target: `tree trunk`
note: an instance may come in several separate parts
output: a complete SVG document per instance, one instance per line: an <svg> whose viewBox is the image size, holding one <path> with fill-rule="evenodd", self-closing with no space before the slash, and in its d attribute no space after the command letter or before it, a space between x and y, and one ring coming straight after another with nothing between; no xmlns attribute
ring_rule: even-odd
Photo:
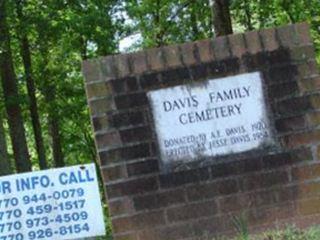
<svg viewBox="0 0 320 240"><path fill-rule="evenodd" d="M5 102L6 111L7 111L10 133L13 149L16 167L18 172L24 172L31 171L32 167L31 162L29 156L22 116L21 109L19 104L19 100L17 82L14 70L10 42L10 38L6 20L6 11L5 6L6 0L0 0L0 71Z"/></svg>
<svg viewBox="0 0 320 240"><path fill-rule="evenodd" d="M8 158L7 146L4 128L3 125L3 118L1 112L0 115L0 176L3 176L8 175L12 173L12 170L9 157Z"/></svg>
<svg viewBox="0 0 320 240"><path fill-rule="evenodd" d="M245 23L247 31L251 31L254 30L252 23L251 17L250 6L250 2L249 2L246 0L244 0L244 9L246 17L246 25Z"/></svg>
<svg viewBox="0 0 320 240"><path fill-rule="evenodd" d="M59 127L59 122L58 118L54 112L50 111L48 117L49 115L49 126L50 132L52 139L52 143L53 157L55 165L55 167L61 167L65 166L65 164L62 149L60 132ZM47 101L49 104L52 99L53 101L55 97L54 95L52 96L46 96Z"/></svg>
<svg viewBox="0 0 320 240"><path fill-rule="evenodd" d="M48 111L48 117L49 133L51 137L52 141L52 146L53 158L55 167L61 167L65 166L64 158L62 149L60 132L59 119L55 106L56 99L56 88L54 84L50 80L46 82L45 86L42 90L47 105L49 106ZM48 62L49 64L48 58L49 54L47 46L43 46L41 51L43 60L43 67L42 76L47 79L50 78L50 71L48 68Z"/></svg>
<svg viewBox="0 0 320 240"><path fill-rule="evenodd" d="M227 0L210 0L210 4L212 9L213 19L213 26L216 37L230 34L234 33L233 32L231 19L229 6L231 1Z"/></svg>
<svg viewBox="0 0 320 240"><path fill-rule="evenodd" d="M48 124L49 134L52 141L51 146L53 158L54 166L57 167L61 167L65 166L64 158L63 154L61 141L59 119L59 115L56 106L56 87L54 81L51 76L53 76L49 67L49 50L48 45L50 41L44 37L39 43L40 52L41 56L41 73L40 77L43 81L39 88L44 97L45 102L48 107L47 114L48 112Z"/></svg>
<svg viewBox="0 0 320 240"><path fill-rule="evenodd" d="M16 10L19 21L20 27L20 42L21 52L24 68L26 79L28 95L30 101L29 108L31 116L32 123L34 136L36 145L36 149L38 157L40 169L47 169L48 165L46 160L45 149L42 135L41 126L39 118L37 102L35 92L35 86L32 71L32 66L30 48L29 41L26 30L24 26L24 18L22 10L21 2L16 0Z"/></svg>
<svg viewBox="0 0 320 240"><path fill-rule="evenodd" d="M161 8L161 4L160 0L156 0L156 8L153 17L154 17L155 33L155 39L156 47L160 47L164 45L164 30L162 26L161 25L161 21L160 23L161 18L161 14L160 12Z"/></svg>

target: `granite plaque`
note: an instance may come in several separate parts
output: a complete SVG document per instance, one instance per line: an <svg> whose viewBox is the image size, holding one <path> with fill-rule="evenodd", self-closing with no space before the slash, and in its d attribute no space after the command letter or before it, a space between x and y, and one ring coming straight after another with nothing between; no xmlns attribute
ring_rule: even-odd
<svg viewBox="0 0 320 240"><path fill-rule="evenodd" d="M262 78L259 72L256 72L206 81L195 85L184 85L163 89L148 92L148 97L151 103L155 128L159 146L161 158L164 164L174 161L193 161L206 157L211 157L239 153L263 147L273 143L264 95Z"/></svg>

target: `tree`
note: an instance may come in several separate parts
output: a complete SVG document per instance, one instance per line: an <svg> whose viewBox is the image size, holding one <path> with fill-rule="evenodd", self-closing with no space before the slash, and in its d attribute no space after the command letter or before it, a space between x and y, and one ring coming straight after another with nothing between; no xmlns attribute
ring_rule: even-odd
<svg viewBox="0 0 320 240"><path fill-rule="evenodd" d="M195 1L191 0L179 0L175 1L167 0L159 0L155 1L151 0L144 0L140 1L134 0L127 0L124 7L126 12L132 20L127 27L133 29L128 33L139 32L142 36L142 41L137 47L142 48L157 47L170 44L202 39L212 37L212 24L211 9L207 0L199 0Z"/></svg>
<svg viewBox="0 0 320 240"><path fill-rule="evenodd" d="M19 23L20 26L18 31L20 43L20 50L23 62L24 69L28 95L30 102L29 107L34 136L36 145L36 149L38 157L40 169L44 169L48 168L42 134L41 126L39 118L38 108L36 96L35 91L35 85L33 77L32 64L31 57L29 40L27 34L27 30L26 26L25 26L27 22L23 14L22 5L22 0L16 0L16 10Z"/></svg>
<svg viewBox="0 0 320 240"><path fill-rule="evenodd" d="M213 21L213 25L215 34L217 37L220 36L231 34L233 33L231 18L230 11L229 6L230 8L230 1L228 0L210 0L211 5L212 9Z"/></svg>
<svg viewBox="0 0 320 240"><path fill-rule="evenodd" d="M31 162L29 156L25 133L19 100L17 82L14 70L13 62L10 43L10 37L6 17L6 0L0 0L0 72L5 103L6 110L7 112L11 138L15 161L16 168L18 172L22 172L31 171L32 167Z"/></svg>
<svg viewBox="0 0 320 240"><path fill-rule="evenodd" d="M3 115L1 110L0 115L0 176L2 176L7 175L12 173L12 170L10 161L7 150L7 145L3 123Z"/></svg>
<svg viewBox="0 0 320 240"><path fill-rule="evenodd" d="M51 137L52 143L52 151L54 166L57 167L61 167L65 166L64 156L62 148L60 128L60 121L59 111L57 110L56 97L56 89L55 82L49 80L52 80L51 75L52 77L51 71L49 65L49 55L48 51L47 46L44 46L41 53L43 62L42 63L43 69L41 75L43 79L47 79L44 81L45 85L42 90L47 107L48 115L48 121L49 133Z"/></svg>

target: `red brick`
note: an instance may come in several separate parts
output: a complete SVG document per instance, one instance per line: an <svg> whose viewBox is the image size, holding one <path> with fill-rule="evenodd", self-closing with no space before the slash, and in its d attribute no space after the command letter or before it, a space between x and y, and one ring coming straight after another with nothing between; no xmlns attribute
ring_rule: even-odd
<svg viewBox="0 0 320 240"><path fill-rule="evenodd" d="M146 50L147 57L149 66L150 66L150 70L158 71L164 69L165 65L164 62L164 58L163 53L161 48L152 48L154 49L150 49Z"/></svg>
<svg viewBox="0 0 320 240"><path fill-rule="evenodd" d="M95 132L102 130L107 129L109 128L109 124L108 117L106 116L101 116L97 117L94 117L92 120L92 122L94 129Z"/></svg>
<svg viewBox="0 0 320 240"><path fill-rule="evenodd" d="M296 81L292 81L290 82L278 83L280 84L270 86L269 89L268 93L269 97L273 101L280 99L286 98L289 96L294 96L298 94L299 92L299 87L297 82Z"/></svg>
<svg viewBox="0 0 320 240"><path fill-rule="evenodd" d="M154 212L148 212L131 216L127 217L117 218L112 220L113 228L114 232L116 233L134 230L137 230L149 227L155 227L158 225L163 225L165 222L164 213L161 211L158 211Z"/></svg>
<svg viewBox="0 0 320 240"><path fill-rule="evenodd" d="M151 127L137 127L132 129L122 130L120 131L121 141L124 143L132 143L136 142L145 141L151 140L152 136L152 134L150 128Z"/></svg>
<svg viewBox="0 0 320 240"><path fill-rule="evenodd" d="M299 40L300 45L312 45L313 43L313 41L311 37L310 29L310 25L307 23L299 23L295 25L295 27L296 33Z"/></svg>
<svg viewBox="0 0 320 240"><path fill-rule="evenodd" d="M209 63L205 64L207 65L199 65L199 73L201 69L201 67L203 68L204 66L206 67L208 76L216 78L221 77L225 77L228 75L239 71L240 65L238 59L233 58L229 58L221 61L217 61Z"/></svg>
<svg viewBox="0 0 320 240"><path fill-rule="evenodd" d="M230 212L239 211L239 210L243 210L243 211L251 206L252 203L249 200L248 195L244 194L238 194L236 195L229 196L227 197L219 198L219 214L223 214L224 215Z"/></svg>
<svg viewBox="0 0 320 240"><path fill-rule="evenodd" d="M145 92L137 92L139 93L125 94L127 95L117 96L115 98L115 103L119 109L129 108L129 111L131 108L140 107L147 107L149 106L149 102L147 96Z"/></svg>
<svg viewBox="0 0 320 240"><path fill-rule="evenodd" d="M255 226L265 224L273 224L278 221L291 218L295 216L296 216L296 210L292 202L287 202L289 203L285 203L268 207L260 208L253 209L247 213L248 218L247 218L249 226Z"/></svg>
<svg viewBox="0 0 320 240"><path fill-rule="evenodd" d="M284 133L304 129L308 127L308 123L306 118L305 115L301 115L299 116L289 117L276 120L275 126L276 126L277 131L281 132L279 133Z"/></svg>
<svg viewBox="0 0 320 240"><path fill-rule="evenodd" d="M289 178L287 172L283 170L279 171L278 169L278 171L274 171L265 173L257 173L247 176L245 176L239 179L239 181L240 187L242 191L251 191L255 189L260 189L273 187L279 185L286 184L289 182Z"/></svg>
<svg viewBox="0 0 320 240"><path fill-rule="evenodd" d="M127 178L128 176L125 165L121 165L112 167L104 168L102 170L103 177L105 182L108 182L121 179Z"/></svg>
<svg viewBox="0 0 320 240"><path fill-rule="evenodd" d="M310 147L303 147L295 149L291 152L290 153L295 162L312 160L313 157L312 150Z"/></svg>
<svg viewBox="0 0 320 240"><path fill-rule="evenodd" d="M315 47L313 45L309 45L307 46L303 46L295 47L290 49L290 57L292 61L306 61L310 59L315 59L316 57Z"/></svg>
<svg viewBox="0 0 320 240"><path fill-rule="evenodd" d="M145 118L145 114L143 110L128 110L130 111L112 113L108 114L108 123L110 128L118 128L131 126L140 125L144 124L146 120Z"/></svg>
<svg viewBox="0 0 320 240"><path fill-rule="evenodd" d="M315 110L320 108L320 95L313 94L319 87L314 56L314 48L309 44L295 45L299 42L289 42L295 48L279 47L274 28L258 32L252 32L245 35L240 34L192 43L149 50L135 54L112 56L99 60L97 66L99 72L87 73L96 83L92 85L87 83L87 90L96 137L103 174L110 203L109 208L114 221L115 239L156 240L192 239L201 238L202 231L209 231L209 236L232 229L230 219L220 213L232 212L233 216L244 211L248 213L250 224L257 227L267 224L272 224L278 219L282 221L297 216L292 202L311 197L320 196L320 188L315 180L320 174L316 166L316 150L320 137L319 130L310 131L319 125L320 119ZM214 166L204 167L179 172L159 173L157 150L153 130L149 126L149 102L145 94L147 90L179 85L181 81L202 80L209 76L214 77L235 74L246 67L251 71L263 71L265 75L274 113L276 120L277 133L284 139L281 154L266 154L255 157L236 159L230 163L223 162ZM290 31L279 29L279 36L288 45L290 38ZM295 150L297 145L308 145L300 151ZM133 71L143 75L129 76ZM107 86L101 85L106 81L111 84ZM305 178L313 183L304 183ZM297 67L304 60L304 65ZM306 168L311 163L312 169ZM200 60L203 64L199 67Z"/></svg>
<svg viewBox="0 0 320 240"><path fill-rule="evenodd" d="M234 225L232 225L232 220L228 217L230 216L224 216L218 215L220 216L211 217L203 219L197 219L199 220L193 222L190 228L194 234L192 238L190 240L200 240L226 239L230 239L228 238L227 238L230 232L233 232L234 228ZM234 236L234 232L232 235Z"/></svg>
<svg viewBox="0 0 320 240"><path fill-rule="evenodd" d="M132 201L129 197L123 197L121 198L113 201L109 201L108 204L110 215L113 217L118 216L124 214L130 214L134 212L134 209Z"/></svg>
<svg viewBox="0 0 320 240"><path fill-rule="evenodd" d="M106 151L100 152L99 153L100 158L102 162L101 164L103 165L107 165L111 163L118 162L122 162L134 160L140 158L152 157L154 155L151 153L150 144L148 143L139 143L129 146L122 146L118 148Z"/></svg>
<svg viewBox="0 0 320 240"><path fill-rule="evenodd" d="M214 56L212 46L213 43L211 39L206 39L208 40L197 41L196 44L198 48L198 51L201 62L206 63L206 62L210 62L214 60Z"/></svg>
<svg viewBox="0 0 320 240"><path fill-rule="evenodd" d="M226 195L238 192L237 181L233 179L223 179L223 180L205 184L198 184L187 188L187 194L189 201L192 201L204 199L208 199L223 195Z"/></svg>
<svg viewBox="0 0 320 240"><path fill-rule="evenodd" d="M294 25L290 25L286 26L278 28L277 29L278 34L281 45L281 46L289 48L295 47L295 46L299 45L299 39L298 39L296 34L295 33Z"/></svg>
<svg viewBox="0 0 320 240"><path fill-rule="evenodd" d="M290 224L291 224L301 229L306 228L310 228L308 227L313 226L320 225L319 221L320 219L320 215L318 214L315 214L311 215L302 217L300 216L290 220ZM288 225L288 224L289 223L285 224Z"/></svg>
<svg viewBox="0 0 320 240"><path fill-rule="evenodd" d="M131 54L131 57L130 55L133 71L136 75L137 74L143 73L147 71L148 69L147 63L147 59L146 52L142 51L144 52L139 52Z"/></svg>
<svg viewBox="0 0 320 240"><path fill-rule="evenodd" d="M111 93L111 89L110 86L108 82L98 82L100 83L95 83L87 84L86 87L86 91L88 100L89 100L96 97L101 97L112 94Z"/></svg>
<svg viewBox="0 0 320 240"><path fill-rule="evenodd" d="M297 197L298 191L298 189L296 185L290 186L282 185L277 188L266 191L260 192L258 193L258 197L256 197L254 193L249 193L252 197L252 199L256 199L253 202L253 206L271 205L270 206L277 204L281 204L285 202L295 201ZM264 200L268 199L267 200L267 201Z"/></svg>
<svg viewBox="0 0 320 240"><path fill-rule="evenodd" d="M153 73L149 74L146 74L140 77L139 79L141 87L144 90L151 90L156 89L162 86L161 83L162 85L160 78L160 74L158 73Z"/></svg>
<svg viewBox="0 0 320 240"><path fill-rule="evenodd" d="M300 79L299 83L300 89L301 92L304 93L314 92L315 91L320 90L320 77L318 76L308 79Z"/></svg>
<svg viewBox="0 0 320 240"><path fill-rule="evenodd" d="M295 114L301 114L311 110L315 109L314 101L318 100L317 99L313 100L312 96L301 96L303 97L298 97L292 98L277 102L275 106L275 112L281 116L285 116Z"/></svg>
<svg viewBox="0 0 320 240"><path fill-rule="evenodd" d="M124 94L123 95L115 96L114 99L115 104L117 109L119 110L135 108L136 107L147 106L148 104L148 100L146 94L147 93L141 92L138 93Z"/></svg>
<svg viewBox="0 0 320 240"><path fill-rule="evenodd" d="M319 142L320 136L320 130L313 130L315 131L311 131L294 134L286 136L282 138L282 141L285 147L290 148L294 148L303 145L312 144L310 143L315 143Z"/></svg>
<svg viewBox="0 0 320 240"><path fill-rule="evenodd" d="M129 75L130 73L129 58L129 54L119 54L114 57L115 63L116 69L117 67L118 77L124 77Z"/></svg>
<svg viewBox="0 0 320 240"><path fill-rule="evenodd" d="M251 31L253 32L248 32L244 34L247 46L248 52L251 54L257 54L257 53L262 51L262 46L261 44L259 35L257 31Z"/></svg>
<svg viewBox="0 0 320 240"><path fill-rule="evenodd" d="M247 202L245 206L243 206L247 208L254 207L256 208L277 203L277 191L275 190L265 190L261 191L257 191L250 193L246 194L246 197L242 197L247 200Z"/></svg>
<svg viewBox="0 0 320 240"><path fill-rule="evenodd" d="M241 58L243 54L244 55L247 52L246 49L245 43L244 36L243 34L233 34L235 35L230 35L228 36L229 40L229 42L231 50L233 56Z"/></svg>
<svg viewBox="0 0 320 240"><path fill-rule="evenodd" d="M263 51L262 56L267 56L267 62L270 66L271 68L270 70L271 74L273 69L282 68L283 64L289 64L293 65L291 60L290 57L290 52L288 49L280 48L279 49L269 52L264 52Z"/></svg>
<svg viewBox="0 0 320 240"><path fill-rule="evenodd" d="M166 71L161 73L161 85L160 85L162 88L172 86L176 86L181 84L181 81L185 82L191 79L191 77L190 73L187 68L183 68L177 68L169 69ZM195 67L197 67L196 65Z"/></svg>
<svg viewBox="0 0 320 240"><path fill-rule="evenodd" d="M255 158L251 158L241 159L238 161L227 162L219 164L213 165L211 168L211 173L213 178L228 177L250 172L254 172L262 169L262 164L260 156Z"/></svg>
<svg viewBox="0 0 320 240"><path fill-rule="evenodd" d="M314 94L310 95L310 99L312 107L315 109L320 109L320 93L316 94Z"/></svg>
<svg viewBox="0 0 320 240"><path fill-rule="evenodd" d="M168 209L167 212L168 221L171 222L176 222L190 219L194 219L206 216L211 216L217 214L218 211L216 202L214 201L208 201L210 202L205 202L190 204L183 206Z"/></svg>
<svg viewBox="0 0 320 240"><path fill-rule="evenodd" d="M292 168L292 177L294 181L304 181L310 179L319 178L320 174L320 164L313 164L311 165L303 166L299 166Z"/></svg>
<svg viewBox="0 0 320 240"><path fill-rule="evenodd" d="M221 36L223 37L218 37L214 39L213 48L213 53L215 57L216 60L223 60L227 58L231 57L231 52L228 41L228 37L226 36Z"/></svg>
<svg viewBox="0 0 320 240"><path fill-rule="evenodd" d="M113 132L103 133L105 134L100 134L96 136L97 147L100 149L102 149L108 147L113 147L118 146L122 144L121 138L118 131L111 131Z"/></svg>
<svg viewBox="0 0 320 240"><path fill-rule="evenodd" d="M135 208L138 211L148 209L156 209L164 207L171 206L177 204L182 204L186 202L185 197L184 190L178 189L177 190L167 191L159 193L141 196L136 197L133 199Z"/></svg>
<svg viewBox="0 0 320 240"><path fill-rule="evenodd" d="M82 66L82 70L85 77L86 82L90 83L88 82L101 81L102 79L102 75L101 71L100 64L99 60L87 60L83 62Z"/></svg>
<svg viewBox="0 0 320 240"><path fill-rule="evenodd" d="M126 234L112 236L114 237L111 239L116 240L140 240L136 234L134 233L130 234Z"/></svg>
<svg viewBox="0 0 320 240"><path fill-rule="evenodd" d="M298 207L299 214L304 215L310 215L320 213L320 199L318 198L314 198L312 199L304 200L300 201L297 203Z"/></svg>
<svg viewBox="0 0 320 240"><path fill-rule="evenodd" d="M272 51L276 50L280 47L278 42L276 38L276 30L272 28L270 29L266 29L262 30L259 32L261 40L262 40L262 45L263 43L264 50L268 51Z"/></svg>
<svg viewBox="0 0 320 240"><path fill-rule="evenodd" d="M133 163L131 164L127 164L127 169L129 177L130 176L140 176L151 173L158 172L159 168L158 160L156 159L146 159L146 160L138 162Z"/></svg>
<svg viewBox="0 0 320 240"><path fill-rule="evenodd" d="M166 66L167 67L171 68L174 67L179 67L182 65L180 53L178 45L174 45L170 46L167 46L162 48L164 55Z"/></svg>
<svg viewBox="0 0 320 240"><path fill-rule="evenodd" d="M109 199L117 197L127 196L132 195L146 193L157 190L158 189L158 185L157 178L155 177L149 177L147 178L137 179L125 181L119 183L108 185L106 187L109 198Z"/></svg>
<svg viewBox="0 0 320 240"><path fill-rule="evenodd" d="M115 108L113 97L110 96L103 98L89 101L90 111L91 109L91 115L94 117L98 115L104 114L111 110L114 110Z"/></svg>
<svg viewBox="0 0 320 240"><path fill-rule="evenodd" d="M197 64L196 53L196 47L195 43L191 42L187 43L185 43L180 45L180 50L182 57L183 63L186 65L192 65Z"/></svg>
<svg viewBox="0 0 320 240"><path fill-rule="evenodd" d="M156 229L152 229L141 231L139 234L139 240L168 240L185 239L189 239L189 237L194 236L194 232L189 223L183 223L185 224L175 225L168 225L168 226Z"/></svg>
<svg viewBox="0 0 320 240"><path fill-rule="evenodd" d="M109 81L109 83L114 94L128 93L131 92L138 91L139 89L138 82L137 78L133 77L125 77L118 79Z"/></svg>
<svg viewBox="0 0 320 240"><path fill-rule="evenodd" d="M210 177L209 169L207 168L200 168L202 169L197 168L199 169L194 169L186 171L176 172L160 175L160 184L162 188L167 188L179 186L190 183L192 183L204 181L209 179Z"/></svg>
<svg viewBox="0 0 320 240"><path fill-rule="evenodd" d="M303 147L301 148L295 149L289 152L277 153L278 154L267 155L263 157L263 169L267 170L268 169L273 169L283 167L283 166L290 165L301 162L306 161L312 160L312 153L310 149L311 148Z"/></svg>
<svg viewBox="0 0 320 240"><path fill-rule="evenodd" d="M268 74L269 79L270 77L270 83L274 84L278 84L280 83L294 81L298 78L299 74L297 65L293 64L287 64L283 65L283 62L287 62L286 61L285 59L278 63L282 63L281 65L279 64L277 64L269 69ZM289 59L289 56L286 56L287 60ZM272 61L274 61L274 59L269 59Z"/></svg>
<svg viewBox="0 0 320 240"><path fill-rule="evenodd" d="M318 66L316 61L314 60L313 60L306 63L299 65L298 68L299 75L304 78L315 76L318 76L319 72Z"/></svg>
<svg viewBox="0 0 320 240"><path fill-rule="evenodd" d="M103 75L103 80L107 80L114 79L118 77L117 74L118 73L117 70L115 62L115 56L106 56L108 57L104 57L99 60L101 65L101 71Z"/></svg>
<svg viewBox="0 0 320 240"><path fill-rule="evenodd" d="M312 182L310 183L302 183L298 185L298 190L300 200L301 199L320 195L320 183L318 182Z"/></svg>

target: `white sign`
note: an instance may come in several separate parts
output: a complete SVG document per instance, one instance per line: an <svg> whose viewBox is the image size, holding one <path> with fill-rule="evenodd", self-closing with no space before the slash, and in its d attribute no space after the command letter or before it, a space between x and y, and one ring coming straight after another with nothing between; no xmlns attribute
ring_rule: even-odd
<svg viewBox="0 0 320 240"><path fill-rule="evenodd" d="M148 96L151 102L157 137L160 149L161 158L164 163L175 161L191 161L203 157L223 155L242 152L254 149L260 147L265 144L270 144L272 140L263 92L263 87L260 73L256 72L254 73L245 74L207 81L194 85L185 85L164 89L157 90L148 92Z"/></svg>
<svg viewBox="0 0 320 240"><path fill-rule="evenodd" d="M105 229L96 173L94 164L78 166L13 175L0 178L0 240L11 240L66 239L73 239L92 236L105 235Z"/></svg>

